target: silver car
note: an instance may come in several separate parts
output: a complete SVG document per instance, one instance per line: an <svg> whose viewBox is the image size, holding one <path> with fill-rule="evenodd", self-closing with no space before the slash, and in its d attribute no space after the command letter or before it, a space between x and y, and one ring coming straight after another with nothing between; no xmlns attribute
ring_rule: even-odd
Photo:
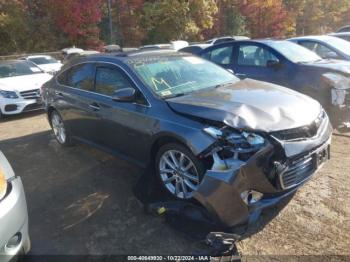
<svg viewBox="0 0 350 262"><path fill-rule="evenodd" d="M0 262L10 260L15 256L21 254L26 254L30 249L30 240L28 232L28 217L26 200L21 179L20 177L15 176L14 172L6 158L0 150Z"/></svg>

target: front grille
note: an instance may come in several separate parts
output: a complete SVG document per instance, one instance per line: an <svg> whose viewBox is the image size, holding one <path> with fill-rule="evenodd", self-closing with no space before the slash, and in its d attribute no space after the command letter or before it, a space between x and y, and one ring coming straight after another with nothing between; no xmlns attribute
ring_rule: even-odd
<svg viewBox="0 0 350 262"><path fill-rule="evenodd" d="M35 90L31 90L20 92L20 95L25 99L35 99L40 98L40 89L33 89Z"/></svg>
<svg viewBox="0 0 350 262"><path fill-rule="evenodd" d="M280 182L283 189L287 189L292 187L301 183L314 173L315 169L316 171L316 166L314 158L310 155L309 157L297 160L290 164L285 171L284 171L279 175L280 179Z"/></svg>
<svg viewBox="0 0 350 262"><path fill-rule="evenodd" d="M322 110L321 114L318 117L318 118L309 125L291 129L273 132L270 134L274 137L280 140L286 141L293 140L303 139L315 137L317 134L318 130L322 124L326 117L326 113Z"/></svg>

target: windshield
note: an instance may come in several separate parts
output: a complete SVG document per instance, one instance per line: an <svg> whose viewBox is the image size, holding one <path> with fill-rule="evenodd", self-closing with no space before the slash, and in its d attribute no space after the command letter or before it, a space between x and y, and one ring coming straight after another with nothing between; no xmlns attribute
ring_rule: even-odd
<svg viewBox="0 0 350 262"><path fill-rule="evenodd" d="M268 43L268 45L273 48L284 56L291 61L295 63L310 62L311 62L323 59L322 58L313 52L309 50L306 48L294 43L287 41L272 41Z"/></svg>
<svg viewBox="0 0 350 262"><path fill-rule="evenodd" d="M325 39L325 42L329 45L343 53L347 55L350 55L350 42L347 41L336 37L327 37L327 39Z"/></svg>
<svg viewBox="0 0 350 262"><path fill-rule="evenodd" d="M47 64L59 63L58 62L58 61L52 57L48 57L50 56L46 57L42 57L28 58L28 60L38 65Z"/></svg>
<svg viewBox="0 0 350 262"><path fill-rule="evenodd" d="M17 62L8 62L0 64L0 78L12 77L26 75L41 73L42 73L41 69L39 68L35 65L29 62L23 61L19 61Z"/></svg>
<svg viewBox="0 0 350 262"><path fill-rule="evenodd" d="M174 57L158 58L154 60L142 62L135 61L131 62L133 67L137 73L152 91L162 98L167 98L185 94L211 87L239 81L233 74L212 63L197 57L191 56L187 56L185 57Z"/></svg>

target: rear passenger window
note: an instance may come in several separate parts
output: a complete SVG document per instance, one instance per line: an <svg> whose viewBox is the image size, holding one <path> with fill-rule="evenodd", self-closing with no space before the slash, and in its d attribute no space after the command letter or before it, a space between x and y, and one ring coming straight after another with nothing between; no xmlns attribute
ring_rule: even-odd
<svg viewBox="0 0 350 262"><path fill-rule="evenodd" d="M66 72L66 85L75 88L87 91L94 91L94 64L88 63L75 66L74 66Z"/></svg>
<svg viewBox="0 0 350 262"><path fill-rule="evenodd" d="M133 88L132 84L129 81L125 75L119 70L115 68L105 67L98 67L96 73L96 92L105 95L110 96L114 95L115 92L120 89L127 88Z"/></svg>
<svg viewBox="0 0 350 262"><path fill-rule="evenodd" d="M277 61L279 61L277 57L268 50L267 49L260 46L254 45L242 45L239 47L238 62L237 60L238 65L253 66L266 67L269 61L279 62Z"/></svg>
<svg viewBox="0 0 350 262"><path fill-rule="evenodd" d="M233 63L232 62L232 53L233 47L231 46L226 46L224 47L218 48L211 51L203 55L203 58L207 59L217 64L225 65Z"/></svg>

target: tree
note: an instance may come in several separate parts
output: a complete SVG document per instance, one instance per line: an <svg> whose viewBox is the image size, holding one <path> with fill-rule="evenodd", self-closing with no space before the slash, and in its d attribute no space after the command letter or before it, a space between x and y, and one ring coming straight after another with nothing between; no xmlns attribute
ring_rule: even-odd
<svg viewBox="0 0 350 262"><path fill-rule="evenodd" d="M113 15L115 23L117 26L117 30L116 30L119 40L118 42L123 46L139 46L146 37L146 32L142 26L141 21L143 9L144 0L119 0L113 3Z"/></svg>
<svg viewBox="0 0 350 262"><path fill-rule="evenodd" d="M0 0L0 54L4 55L28 49L27 48L28 31L26 25L26 9L23 1L19 0L8 1L6 0Z"/></svg>
<svg viewBox="0 0 350 262"><path fill-rule="evenodd" d="M214 18L214 24L212 28L205 31L206 38L211 38L216 36L231 35L245 35L249 34L246 28L245 18L241 13L239 9L239 0L221 0L217 1L218 11Z"/></svg>
<svg viewBox="0 0 350 262"><path fill-rule="evenodd" d="M265 1L255 0L245 0L240 3L240 9L241 13L245 16L248 28L250 32L252 37L256 38L273 37L279 37L284 36L287 30L288 26L288 13L282 1L283 0L269 0Z"/></svg>
<svg viewBox="0 0 350 262"><path fill-rule="evenodd" d="M214 16L217 11L217 6L214 0L156 0L152 1L149 1L144 4L144 13L143 20L148 36L148 41L153 42L167 42L178 39L190 40L201 40L203 30L213 27Z"/></svg>
<svg viewBox="0 0 350 262"><path fill-rule="evenodd" d="M102 0L62 0L58 1L54 0L47 0L50 2L51 10L54 20L58 28L64 32L68 38L71 45L76 45L83 48L97 48L101 47L101 42L99 39L99 29L98 24L101 20L101 16Z"/></svg>

